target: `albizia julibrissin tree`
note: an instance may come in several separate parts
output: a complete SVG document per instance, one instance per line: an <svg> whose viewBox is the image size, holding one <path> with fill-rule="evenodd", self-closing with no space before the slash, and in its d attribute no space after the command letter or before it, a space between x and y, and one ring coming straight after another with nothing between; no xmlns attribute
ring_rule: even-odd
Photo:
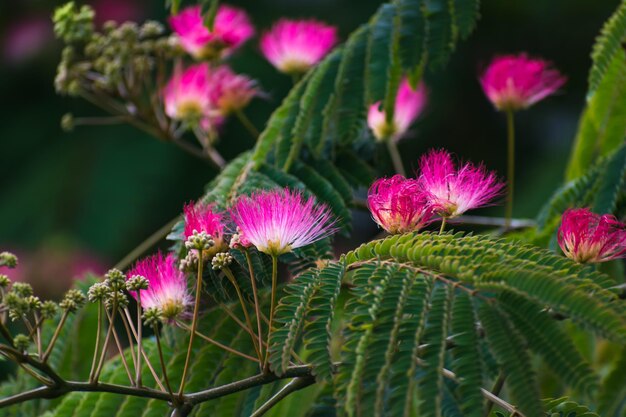
<svg viewBox="0 0 626 417"><path fill-rule="evenodd" d="M626 296L621 258L626 256L625 201L626 148L623 144L626 60L622 44L626 37L626 2L605 25L594 47L588 99L567 172L568 182L556 191L535 219L513 219L514 111L539 111L541 102L565 84L565 78L545 60L524 54L497 56L476 79L497 110L507 113L509 124L508 182L478 161L466 161L440 148L404 160L397 148L427 114L428 98L438 94L422 78L444 65L459 39L470 35L478 17L478 1L397 0L382 4L374 16L343 41L334 25L311 18L300 20L281 19L269 28L259 28L245 10L213 1L181 9L173 0L168 29L159 22L108 24L96 31L92 9L68 3L54 12L56 35L66 43L55 83L58 93L83 98L111 114L112 120L126 122L211 163L220 170L199 199L181 206L182 216L167 237L174 243L168 253L146 253L72 290L59 303L39 300L30 286L0 274L0 356L17 364L17 371L0 389L2 415L59 417L106 416L460 416L623 415L626 386ZM254 80L254 67L239 75L228 63L249 42L278 70L293 78L294 85L260 133L245 114L247 104L267 97L264 87ZM334 253L331 242L335 233L350 234L352 211L367 210L381 229L381 237L344 254ZM225 120L235 117L257 141L252 149L227 162L222 156L220 138ZM505 218L476 217L465 213L482 206L499 204L507 196ZM472 235L452 231L467 224L487 227L487 233ZM1 268L14 268L18 258L7 252L0 254ZM95 120L67 116L62 120L66 129ZM357 189L369 189L366 202L358 198ZM405 161L419 169L405 173ZM396 175L379 169L393 165Z"/></svg>

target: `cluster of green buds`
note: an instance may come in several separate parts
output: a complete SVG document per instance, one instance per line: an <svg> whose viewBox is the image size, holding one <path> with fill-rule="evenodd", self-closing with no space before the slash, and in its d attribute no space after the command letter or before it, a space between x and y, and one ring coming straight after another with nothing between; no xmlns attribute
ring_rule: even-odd
<svg viewBox="0 0 626 417"><path fill-rule="evenodd" d="M88 295L91 302L103 301L107 309L124 308L128 306L129 302L128 298L124 291L127 287L126 277L124 273L117 269L111 269L106 273L104 282L92 285L89 291Z"/></svg>
<svg viewBox="0 0 626 417"><path fill-rule="evenodd" d="M3 302L8 307L9 317L14 321L25 318L27 315L36 313L44 319L50 319L54 317L60 307L70 312L74 312L84 305L85 297L79 290L71 290L66 293L62 302L58 305L53 301L41 301L39 297L33 295L33 290L29 283L13 283L10 290L4 297Z"/></svg>
<svg viewBox="0 0 626 417"><path fill-rule="evenodd" d="M67 45L63 52L61 61L59 65L55 84L58 92L75 96L83 89L117 95L124 89L141 88L146 78L155 67L167 61L184 53L173 37L164 35L165 29L161 23L154 21L148 21L141 25L131 22L126 22L120 25L112 21L104 23L102 32L95 32L93 22L94 12L88 5L79 8L71 2L58 8L54 14L55 32L58 38L62 39Z"/></svg>
<svg viewBox="0 0 626 417"><path fill-rule="evenodd" d="M226 252L220 252L215 255L211 261L213 270L220 270L226 267L232 263L233 259L232 255L230 253Z"/></svg>
<svg viewBox="0 0 626 417"><path fill-rule="evenodd" d="M128 279L126 283L126 290L136 292L141 290L145 290L149 288L149 283L148 279L140 275L134 275Z"/></svg>
<svg viewBox="0 0 626 417"><path fill-rule="evenodd" d="M65 295L63 299L59 304L59 307L63 310L70 313L74 313L83 306L86 302L86 298L85 294L81 291L76 289L70 289Z"/></svg>
<svg viewBox="0 0 626 417"><path fill-rule="evenodd" d="M206 250L211 248L215 243L210 234L203 231L201 232L194 230L192 234L186 239L185 243L185 247L190 250L193 249L201 251Z"/></svg>
<svg viewBox="0 0 626 417"><path fill-rule="evenodd" d="M17 334L13 339L13 343L15 347L18 351L23 352L27 351L27 350L31 343L31 338L28 336L24 334Z"/></svg>
<svg viewBox="0 0 626 417"><path fill-rule="evenodd" d="M163 321L163 315L161 309L156 307L152 307L147 309L143 312L143 319L146 325L150 326L154 326Z"/></svg>
<svg viewBox="0 0 626 417"><path fill-rule="evenodd" d="M18 265L18 260L17 256L12 253L8 252L4 252L0 253L0 266L5 266L9 268L14 268Z"/></svg>
<svg viewBox="0 0 626 417"><path fill-rule="evenodd" d="M184 272L188 272L195 271L197 268L198 259L198 255L197 251L188 251L185 257L179 261L179 269Z"/></svg>

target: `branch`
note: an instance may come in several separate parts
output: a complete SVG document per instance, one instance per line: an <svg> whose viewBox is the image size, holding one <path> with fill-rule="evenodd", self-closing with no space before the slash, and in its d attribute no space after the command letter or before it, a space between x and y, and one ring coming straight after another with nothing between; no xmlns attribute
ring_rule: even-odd
<svg viewBox="0 0 626 417"><path fill-rule="evenodd" d="M292 393L307 387L315 383L315 378L311 376L306 377L302 377L293 379L252 414L251 413L250 417L261 417L267 412L274 406L285 398Z"/></svg>
<svg viewBox="0 0 626 417"><path fill-rule="evenodd" d="M495 226L504 228L505 226L506 219L499 217L480 216L465 215L449 220L449 224L461 224L483 226ZM536 222L531 219L511 219L511 223L509 229L507 230L528 228L536 226Z"/></svg>

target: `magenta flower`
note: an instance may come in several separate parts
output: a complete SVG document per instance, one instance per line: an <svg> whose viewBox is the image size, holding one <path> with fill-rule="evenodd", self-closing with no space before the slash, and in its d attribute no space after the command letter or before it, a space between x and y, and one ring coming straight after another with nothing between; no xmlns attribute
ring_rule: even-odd
<svg viewBox="0 0 626 417"><path fill-rule="evenodd" d="M585 208L567 209L563 214L561 225L558 231L558 242L564 254L569 258L579 263L598 263L620 258L626 257L626 226L611 215L602 215L596 214Z"/></svg>
<svg viewBox="0 0 626 417"><path fill-rule="evenodd" d="M335 230L331 212L326 204L316 204L312 198L305 198L298 192L283 189L258 192L249 196L241 196L231 210L232 219L239 228L243 236L260 251L275 256L290 252L294 249L308 245L332 234Z"/></svg>
<svg viewBox="0 0 626 417"><path fill-rule="evenodd" d="M210 95L211 91L211 85L209 77L210 66L206 63L193 65L184 70L179 65L175 68L173 76L163 90L163 95L165 107L165 113L173 119L188 121L198 121L215 115L218 111L213 105Z"/></svg>
<svg viewBox="0 0 626 417"><path fill-rule="evenodd" d="M486 95L498 110L505 110L515 111L527 108L558 90L566 81L566 77L562 76L557 69L552 69L549 62L539 59L529 59L525 53L517 56L509 55L494 58L480 78L481 84Z"/></svg>
<svg viewBox="0 0 626 417"><path fill-rule="evenodd" d="M193 235L194 231L199 232L204 232L211 236L214 244L208 251L208 255L212 255L226 248L224 233L225 227L223 214L215 210L215 206L211 204L197 203L195 204L188 204L184 206L184 216L185 220L184 235L185 239Z"/></svg>
<svg viewBox="0 0 626 417"><path fill-rule="evenodd" d="M156 254L138 261L134 266L127 274L128 278L139 275L147 279L149 283L148 289L140 291L141 305L143 309L156 308L161 310L163 317L169 320L173 320L181 315L193 302L192 298L188 290L187 282L183 273L179 270L175 264L176 260L175 255L171 254L164 256L160 251ZM130 293L136 300L137 294L132 291Z"/></svg>
<svg viewBox="0 0 626 417"><path fill-rule="evenodd" d="M201 14L201 5L184 8L179 14L169 18L170 25L180 40L182 46L189 54L198 59L212 59L227 56L253 36L255 31L246 13L241 9L226 5L220 5L216 15L212 32L208 29Z"/></svg>
<svg viewBox="0 0 626 417"><path fill-rule="evenodd" d="M427 95L425 86L421 82L415 90L409 84L408 80L404 79L401 83L399 87L395 102L394 116L391 124L387 124L385 112L381 107L381 101L370 106L367 119L368 125L377 139L382 141L390 138L397 141L406 133L410 126L419 116L425 107L427 100Z"/></svg>
<svg viewBox="0 0 626 417"><path fill-rule="evenodd" d="M435 212L443 218L452 218L458 216L469 210L487 205L495 198L501 194L504 188L504 184L500 182L494 172L488 172L483 165L476 166L467 162L457 169L450 154L443 150L432 150L420 159L419 166L421 174L418 179L427 199Z"/></svg>
<svg viewBox="0 0 626 417"><path fill-rule="evenodd" d="M431 220L434 213L429 205L425 195L421 189L419 181L414 179L407 179L401 175L396 175L391 178L382 178L375 181L368 191L368 207L375 221L389 233L394 234L406 233L416 231L426 226Z"/></svg>
<svg viewBox="0 0 626 417"><path fill-rule="evenodd" d="M260 46L263 54L279 71L290 74L302 74L315 65L328 54L338 41L336 28L327 24L313 20L295 20L281 19L267 32L262 35Z"/></svg>
<svg viewBox="0 0 626 417"><path fill-rule="evenodd" d="M223 116L246 107L253 98L261 93L255 81L244 75L235 74L228 66L220 66L210 71L210 98L214 106L222 112Z"/></svg>

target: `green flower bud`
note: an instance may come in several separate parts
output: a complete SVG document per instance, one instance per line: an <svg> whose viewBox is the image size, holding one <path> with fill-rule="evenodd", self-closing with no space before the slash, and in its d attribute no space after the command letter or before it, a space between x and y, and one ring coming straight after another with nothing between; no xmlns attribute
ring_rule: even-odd
<svg viewBox="0 0 626 417"><path fill-rule="evenodd" d="M111 291L111 290L107 284L103 282L92 284L88 291L88 300L93 303L93 302L97 302L102 300L106 298Z"/></svg>
<svg viewBox="0 0 626 417"><path fill-rule="evenodd" d="M126 277L124 273L117 269L110 269L105 275L105 282L111 290L116 291L125 288Z"/></svg>
<svg viewBox="0 0 626 417"><path fill-rule="evenodd" d="M10 268L14 268L18 265L18 260L17 256L9 252L4 252L0 253L0 266L5 266Z"/></svg>
<svg viewBox="0 0 626 417"><path fill-rule="evenodd" d="M134 275L126 281L126 287L128 291L133 291L144 290L148 289L149 285L149 281L144 277L139 275Z"/></svg>
<svg viewBox="0 0 626 417"><path fill-rule="evenodd" d="M8 286L11 282L8 276L4 274L0 274L0 288L7 288Z"/></svg>
<svg viewBox="0 0 626 417"><path fill-rule="evenodd" d="M54 317L56 314L58 310L58 306L55 302L51 301L45 301L41 306L40 310L42 317L46 319L50 319Z"/></svg>
<svg viewBox="0 0 626 417"><path fill-rule="evenodd" d="M215 245L215 243L211 236L205 232L199 232L194 230L192 235L188 237L185 243L185 247L188 249L206 250Z"/></svg>
<svg viewBox="0 0 626 417"><path fill-rule="evenodd" d="M31 285L27 283L17 282L15 283L14 283L11 289L12 292L23 298L33 295L33 290Z"/></svg>
<svg viewBox="0 0 626 417"><path fill-rule="evenodd" d="M14 337L13 342L16 348L21 352L23 352L27 350L30 345L31 341L31 340L27 335L21 334L19 334Z"/></svg>
<svg viewBox="0 0 626 417"><path fill-rule="evenodd" d="M61 121L61 127L65 132L69 132L73 131L74 127L75 127L73 114L71 113L67 113L62 116Z"/></svg>
<svg viewBox="0 0 626 417"><path fill-rule="evenodd" d="M146 309L143 314L143 319L146 325L151 326L157 324L161 321L162 321L162 313L159 308L153 307Z"/></svg>
<svg viewBox="0 0 626 417"><path fill-rule="evenodd" d="M85 304L86 298L84 294L80 291L76 289L70 289L65 295L63 300L58 304L62 309L71 313L75 312Z"/></svg>
<svg viewBox="0 0 626 417"><path fill-rule="evenodd" d="M151 20L145 22L141 27L139 31L139 37L142 39L159 36L163 34L165 30L164 26L160 22Z"/></svg>
<svg viewBox="0 0 626 417"><path fill-rule="evenodd" d="M231 264L233 260L233 257L227 252L220 252L222 253L217 253L213 258L211 262L212 264L212 268L215 270L220 270L227 266Z"/></svg>

